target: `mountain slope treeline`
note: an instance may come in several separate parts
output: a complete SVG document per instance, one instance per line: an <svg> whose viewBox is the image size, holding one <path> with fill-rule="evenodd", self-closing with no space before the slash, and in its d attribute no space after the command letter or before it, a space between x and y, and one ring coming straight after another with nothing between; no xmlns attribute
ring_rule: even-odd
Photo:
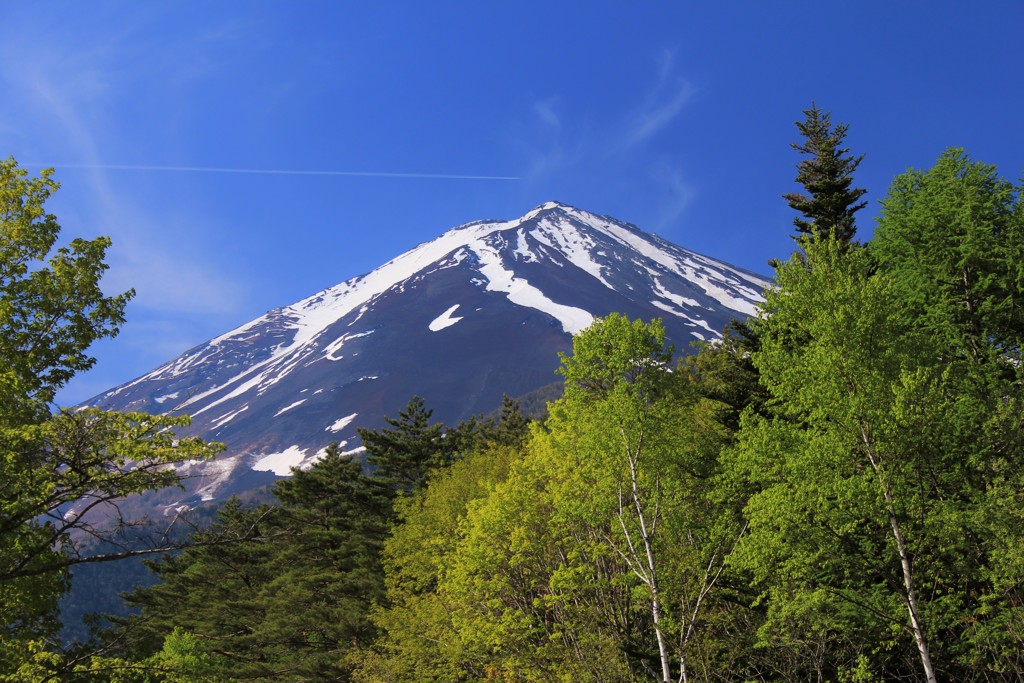
<svg viewBox="0 0 1024 683"><path fill-rule="evenodd" d="M333 450L315 465L276 485L277 506L225 505L201 544L151 563L160 581L127 597L141 612L104 635L95 651L69 667L66 654L40 655L7 680L218 681L238 680L461 681L1014 681L1024 678L1024 372L1024 208L1020 188L959 150L947 150L931 169L901 174L889 189L872 241L859 244L851 227L863 193L849 182L858 161L843 145L845 128L814 107L806 112L798 180L808 194L787 196L798 212L795 252L776 266L776 285L755 317L729 327L723 340L677 362L660 323L606 315L574 338L572 353L561 356L564 391L543 420L527 423L510 401L498 420L473 420L448 429L432 423L425 402L416 399L383 429L364 433L368 470Z"/></svg>

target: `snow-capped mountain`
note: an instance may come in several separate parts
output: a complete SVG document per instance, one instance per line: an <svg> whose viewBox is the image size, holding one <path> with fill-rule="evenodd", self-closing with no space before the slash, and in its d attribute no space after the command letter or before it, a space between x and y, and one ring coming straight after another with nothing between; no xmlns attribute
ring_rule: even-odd
<svg viewBox="0 0 1024 683"><path fill-rule="evenodd" d="M145 375L87 402L110 409L191 414L193 422L189 432L226 443L227 451L215 462L182 464L191 476L191 489L174 506L217 498L289 474L289 467L308 465L333 441L354 452L360 450L356 427L379 428L415 395L423 397L437 419L451 425L471 415L492 412L504 394L519 396L556 381L557 352L571 350L571 337L599 317L616 311L635 318L663 317L668 335L680 353L688 351L692 341L715 339L728 320L752 315L768 279L682 248L627 224L551 201L512 221L478 221L456 227L368 273L271 312L201 345Z"/></svg>

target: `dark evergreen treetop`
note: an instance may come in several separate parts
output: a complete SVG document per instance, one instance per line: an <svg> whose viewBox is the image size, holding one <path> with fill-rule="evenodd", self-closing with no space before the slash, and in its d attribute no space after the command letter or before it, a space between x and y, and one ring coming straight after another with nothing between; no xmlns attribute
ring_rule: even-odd
<svg viewBox="0 0 1024 683"><path fill-rule="evenodd" d="M499 416L495 425L493 440L498 444L510 446L521 446L526 440L529 434L529 425L530 421L522 412L519 402L505 394L502 400Z"/></svg>
<svg viewBox="0 0 1024 683"><path fill-rule="evenodd" d="M139 661L168 652L167 644L177 628L198 638L199 651L208 660L204 677L138 678L138 683L216 682L234 680L267 681L348 681L347 653L371 641L376 633L368 618L369 605L385 601L381 553L391 514L392 493L384 482L363 474L359 461L344 455L335 443L309 470L295 469L290 479L280 480L273 489L280 506L249 508L233 498L221 508L211 528L194 536L195 545L149 564L161 583L132 591L125 599L142 613L119 622L125 626L116 635L125 641L129 656ZM235 543L217 543L225 535L246 539Z"/></svg>
<svg viewBox="0 0 1024 683"><path fill-rule="evenodd" d="M804 111L805 120L796 124L805 141L790 145L806 157L797 166L798 172L795 180L805 188L807 193L788 193L783 195L790 207L800 212L803 216L793 219L798 234L795 239L824 237L831 236L845 244L852 242L856 230L854 214L866 206L866 202L858 201L867 191L862 188L851 188L852 175L865 156L850 156L849 148L842 146L847 130L847 124L832 125L829 112L823 112L812 104L811 108Z"/></svg>
<svg viewBox="0 0 1024 683"><path fill-rule="evenodd" d="M432 412L421 397L413 396L405 408L399 411L398 416L384 418L389 427L373 430L360 428L358 432L366 449L368 465L372 468L374 478L395 490L408 493L425 485L432 472L450 465L468 452L489 444L520 445L527 438L529 421L523 416L516 401L505 395L498 417L473 416L450 428L439 422L431 423Z"/></svg>
<svg viewBox="0 0 1024 683"><path fill-rule="evenodd" d="M378 430L358 429L359 434L368 454L367 462L374 470L374 476L397 490L408 492L421 485L429 471L446 460L445 455L447 444L443 442L444 425L430 422L433 411L427 408L422 398L414 396L396 418L385 417L385 421L394 429L384 428Z"/></svg>

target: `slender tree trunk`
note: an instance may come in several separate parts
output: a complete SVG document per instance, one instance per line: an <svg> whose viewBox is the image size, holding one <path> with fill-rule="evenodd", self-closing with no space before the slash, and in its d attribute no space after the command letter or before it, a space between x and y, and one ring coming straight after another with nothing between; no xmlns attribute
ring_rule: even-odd
<svg viewBox="0 0 1024 683"><path fill-rule="evenodd" d="M661 627L661 615L662 609L657 569L654 550L654 537L658 520L659 510L655 501L653 514L649 515L640 487L639 476L639 461L643 446L642 432L635 447L631 447L624 429L620 427L626 458L629 469L629 503L624 505L624 497L621 483L619 493L619 508L618 517L629 551L626 559L632 570L651 591L651 611L654 628L659 649L663 683L671 683L671 668L669 646ZM639 529L639 535L643 545L642 556L626 521L626 507L631 507Z"/></svg>
<svg viewBox="0 0 1024 683"><path fill-rule="evenodd" d="M654 623L655 632L657 637L662 668L663 683L671 683L671 668L668 647L663 631L660 627L661 605L656 581L652 575L652 583L651 587L652 595L652 615Z"/></svg>
<svg viewBox="0 0 1024 683"><path fill-rule="evenodd" d="M662 668L663 683L671 683L671 668L668 644L660 625L661 617L661 604L658 577L653 545L654 526L658 523L656 518L648 522L639 487L637 465L638 455L635 459L632 455L629 460L631 479L631 491L639 525L647 563L648 585L652 595L651 601L652 617L657 640Z"/></svg>
<svg viewBox="0 0 1024 683"><path fill-rule="evenodd" d="M936 678L931 661L927 644L919 618L919 613L916 601L912 569L898 522L891 508L892 498L887 485L885 491L886 502L890 504L889 516L901 563L906 594L905 599L910 618L913 635L919 652L928 683L936 683Z"/></svg>
<svg viewBox="0 0 1024 683"><path fill-rule="evenodd" d="M872 442L867 425L861 424L862 437L870 463L881 484L887 507L887 513L900 560L905 590L903 598L908 610L912 633L919 653L926 678L928 683L937 683L926 638L920 621L914 586L913 570L907 550L904 537L895 513L894 499L889 483L885 480L878 461L872 448Z"/></svg>

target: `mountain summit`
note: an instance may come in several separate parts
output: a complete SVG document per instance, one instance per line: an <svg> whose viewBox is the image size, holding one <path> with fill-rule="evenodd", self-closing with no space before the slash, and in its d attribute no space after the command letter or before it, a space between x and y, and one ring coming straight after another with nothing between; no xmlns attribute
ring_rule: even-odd
<svg viewBox="0 0 1024 683"><path fill-rule="evenodd" d="M729 319L753 315L767 278L687 250L622 222L550 201L511 221L476 221L452 229L375 269L289 306L281 307L191 350L147 374L87 402L108 409L191 414L194 423L188 432L226 443L227 451L215 462L182 464L192 476L190 490L171 507L222 497L288 474L290 467L310 464L331 441L354 453L360 449L356 427L379 428L415 395L423 397L438 419L449 424L499 407L502 395L519 396L556 381L557 353L571 351L571 337L599 317L616 311L635 318L663 317L669 340L684 352L694 340L714 340Z"/></svg>

